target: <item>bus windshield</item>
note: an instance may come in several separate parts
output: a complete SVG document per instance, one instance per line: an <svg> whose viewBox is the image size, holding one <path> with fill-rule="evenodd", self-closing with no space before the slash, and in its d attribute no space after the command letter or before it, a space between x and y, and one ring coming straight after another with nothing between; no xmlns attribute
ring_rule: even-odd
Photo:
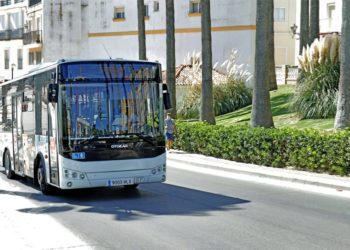
<svg viewBox="0 0 350 250"><path fill-rule="evenodd" d="M161 124L159 124L161 108L160 103L160 85L156 82L149 81L119 82L86 82L67 82L60 85L62 126L62 134L63 138L71 149L81 141L89 139L110 138L118 138L125 137L132 134L142 137L154 137L162 135L163 131Z"/></svg>

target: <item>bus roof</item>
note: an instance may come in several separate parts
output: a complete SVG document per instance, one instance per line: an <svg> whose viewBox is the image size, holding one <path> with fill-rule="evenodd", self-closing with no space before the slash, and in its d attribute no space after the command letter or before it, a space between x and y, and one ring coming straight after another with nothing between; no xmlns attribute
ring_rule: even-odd
<svg viewBox="0 0 350 250"><path fill-rule="evenodd" d="M74 63L83 63L104 62L110 62L131 63L140 63L157 64L161 64L157 61L153 62L144 60L131 60L121 59L117 58L119 59L93 59L89 60L77 59L62 59L58 60L55 62L49 62L41 64L34 68L30 70L25 74L5 82L1 83L0 82L0 86L9 84L16 81L20 80L24 78L38 74L54 68L58 66L58 65Z"/></svg>

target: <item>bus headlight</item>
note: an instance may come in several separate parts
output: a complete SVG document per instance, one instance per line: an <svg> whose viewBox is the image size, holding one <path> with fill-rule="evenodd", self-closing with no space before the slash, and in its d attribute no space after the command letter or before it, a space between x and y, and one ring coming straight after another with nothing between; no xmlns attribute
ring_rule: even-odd
<svg viewBox="0 0 350 250"><path fill-rule="evenodd" d="M73 171L68 169L64 169L64 177L70 179L76 179L80 178L82 180L86 178L84 177L86 177L84 173L77 171Z"/></svg>

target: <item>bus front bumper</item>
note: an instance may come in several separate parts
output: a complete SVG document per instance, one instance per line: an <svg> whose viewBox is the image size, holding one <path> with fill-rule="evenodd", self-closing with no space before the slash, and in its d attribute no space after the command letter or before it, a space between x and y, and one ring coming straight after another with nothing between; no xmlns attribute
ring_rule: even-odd
<svg viewBox="0 0 350 250"><path fill-rule="evenodd" d="M76 189L85 188L108 187L123 186L130 185L148 183L157 183L166 181L166 169L165 165L161 167L157 167L150 169L129 171L115 172L84 173L80 172L67 170L65 168L63 177L60 182L60 189Z"/></svg>

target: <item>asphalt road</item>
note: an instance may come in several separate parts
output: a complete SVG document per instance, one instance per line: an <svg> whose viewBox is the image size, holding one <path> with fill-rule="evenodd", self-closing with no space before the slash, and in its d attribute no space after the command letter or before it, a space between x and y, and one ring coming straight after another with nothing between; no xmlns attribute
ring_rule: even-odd
<svg viewBox="0 0 350 250"><path fill-rule="evenodd" d="M285 188L230 179L195 173L171 168L172 162L168 168L168 179L166 183L142 185L135 191L126 191L122 189L96 189L64 193L52 197L44 196L27 181L16 180L15 184L20 187L19 191L6 193L12 195L21 196L31 200L36 206L19 209L21 213L42 214L50 215L95 249L350 249L350 200L348 199L310 193ZM3 174L0 174L0 181L8 182ZM52 231L53 237L61 237Z"/></svg>

